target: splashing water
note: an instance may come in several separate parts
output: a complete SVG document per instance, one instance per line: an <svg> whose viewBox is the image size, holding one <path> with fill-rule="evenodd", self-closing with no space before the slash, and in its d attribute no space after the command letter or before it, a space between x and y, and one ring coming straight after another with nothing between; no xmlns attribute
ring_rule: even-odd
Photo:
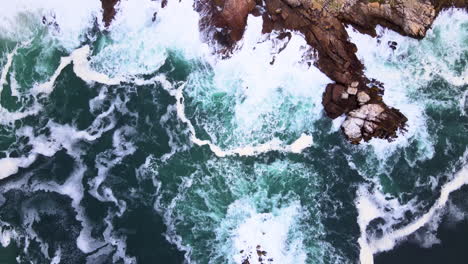
<svg viewBox="0 0 468 264"><path fill-rule="evenodd" d="M467 121L465 100L468 78L468 17L465 11L453 9L442 12L425 39L417 42L380 28L377 40L347 29L366 67L366 74L386 83L385 100L408 117L408 132L391 142L376 139L359 146L350 146L343 138L338 128L342 119L333 122L324 116L321 102L324 86L331 81L313 66L309 48L300 33L290 32L291 38L279 39L279 32L261 35L261 18L250 16L244 37L230 58L221 59L201 40L198 26L199 14L195 12L191 1L171 1L164 9L156 0L120 1L117 14L109 29L103 27L100 1L75 1L66 6L55 0L40 2L22 0L4 5L0 37L0 194L0 255L9 256L3 263L183 263L311 263L373 263L375 254L389 250L416 234L435 240L437 227L451 196L466 184L467 139L465 135ZM394 40L399 44L394 51L386 44Z"/></svg>

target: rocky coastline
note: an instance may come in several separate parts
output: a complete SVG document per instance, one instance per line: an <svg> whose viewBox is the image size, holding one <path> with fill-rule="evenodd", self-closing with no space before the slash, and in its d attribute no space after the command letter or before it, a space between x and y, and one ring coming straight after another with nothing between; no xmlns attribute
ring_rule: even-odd
<svg viewBox="0 0 468 264"><path fill-rule="evenodd" d="M208 43L223 57L229 57L239 40L241 40L246 27L248 15L261 16L263 20L263 33L269 33L274 30L285 33L278 36L285 36L289 30L301 32L309 45L314 49L315 65L334 82L327 85L323 94L322 102L326 115L333 119L345 114L346 118L342 125L342 130L346 138L354 144L376 138L391 140L395 139L399 132L405 132L407 119L399 110L385 104L382 98L384 91L384 84L365 76L363 63L356 56L357 48L349 39L345 26L351 25L362 33L376 36L375 27L379 25L389 28L403 35L419 39L423 38L442 8L455 7L467 8L468 0L266 0L196 0L194 8L200 15L199 25L204 41ZM101 0L104 12L103 18L105 25L109 25L115 14L115 6L118 0ZM397 43L388 43L393 49Z"/></svg>

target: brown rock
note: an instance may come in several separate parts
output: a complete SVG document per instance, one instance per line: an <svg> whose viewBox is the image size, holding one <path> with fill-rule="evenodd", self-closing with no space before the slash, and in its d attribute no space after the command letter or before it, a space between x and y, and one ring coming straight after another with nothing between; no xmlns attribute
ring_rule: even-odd
<svg viewBox="0 0 468 264"><path fill-rule="evenodd" d="M300 0L286 0L286 3L292 7L298 7L302 4Z"/></svg>
<svg viewBox="0 0 468 264"><path fill-rule="evenodd" d="M322 101L327 115L328 116L333 119L338 117L345 113L346 113L353 109L357 107L357 101L350 98L343 98L343 94L346 93L344 86L337 84L329 84L326 88Z"/></svg>
<svg viewBox="0 0 468 264"><path fill-rule="evenodd" d="M108 27L114 18L116 14L116 10L115 7L119 0L101 0L101 4L103 9L103 22L104 22L106 27Z"/></svg>
<svg viewBox="0 0 468 264"><path fill-rule="evenodd" d="M396 138L398 129L403 129L407 120L398 110L388 107L383 104L365 104L359 108L350 112L349 113L345 121L342 125L342 129L346 137L353 143L357 144L362 140L367 141L375 137L390 140Z"/></svg>
<svg viewBox="0 0 468 264"><path fill-rule="evenodd" d="M417 38L423 38L427 30L431 25L435 18L436 14L436 9L430 0L385 0L380 3L374 2L356 1L355 5L345 5L339 14L340 19L355 26L358 30L376 36L375 29L376 25L381 25L392 29L402 34Z"/></svg>
<svg viewBox="0 0 468 264"><path fill-rule="evenodd" d="M355 142L358 137L367 140L373 137L377 137L390 139L396 136L397 130L405 128L406 118L397 110L389 107L382 101L383 85L376 80L370 80L365 76L363 71L364 67L356 55L357 48L350 40L344 25L351 24L361 32L375 36L375 25L381 25L392 29L402 34L417 38L422 38L434 20L438 12L444 7L452 5L467 7L467 0L381 0L377 1L359 0L332 0L328 1L282 0L257 1L251 0L229 0L219 3L215 0L198 0L196 5L198 11L204 15L200 23L202 31L213 32L213 39L232 46L241 38L245 28L247 15L252 12L262 16L263 20L263 33L268 33L274 30L292 30L301 32L309 45L315 49L316 60L315 65L330 78L335 82L326 86L322 101L327 116L335 118L343 114L356 115L371 105L377 105L384 109L378 116L378 121L369 121L368 117L359 121L354 116L349 116L344 131L350 141ZM216 19L217 8L222 8L221 19ZM255 10L255 4L262 6ZM210 30L210 25L217 30ZM228 33L218 28L224 28ZM207 12L208 7L211 11Z"/></svg>
<svg viewBox="0 0 468 264"><path fill-rule="evenodd" d="M353 87L351 86L347 88L347 93L348 93L352 95L356 95L358 91L357 87Z"/></svg>
<svg viewBox="0 0 468 264"><path fill-rule="evenodd" d="M237 41L241 39L246 26L247 18L248 14L254 9L255 5L255 0L225 0L221 15L227 25L231 30L231 36L233 40Z"/></svg>

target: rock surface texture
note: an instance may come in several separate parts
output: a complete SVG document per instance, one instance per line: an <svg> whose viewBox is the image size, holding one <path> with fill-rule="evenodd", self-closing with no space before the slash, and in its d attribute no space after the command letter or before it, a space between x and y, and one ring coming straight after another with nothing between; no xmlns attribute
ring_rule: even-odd
<svg viewBox="0 0 468 264"><path fill-rule="evenodd" d="M356 55L357 48L349 39L344 25L350 24L363 33L376 36L375 27L381 25L407 36L420 39L424 37L440 10L447 7L456 7L467 8L468 0L264 0L196 0L194 7L201 15L199 25L205 42L211 44L221 56L228 58L245 31L248 15L261 16L263 20L263 33L269 33L274 30L282 32L283 38L290 31L296 31L303 34L308 44L314 49L316 58L315 65L335 82L326 86L322 102L327 116L333 119L346 114L346 119L342 126L342 130L349 141L356 144L363 140L367 141L375 137L391 140L397 137L397 132L405 130L407 119L400 111L385 104L382 99L384 88L382 83L367 78L364 74L364 66ZM109 24L115 14L114 5L120 0L102 0L105 25Z"/></svg>
<svg viewBox="0 0 468 264"><path fill-rule="evenodd" d="M103 21L106 27L107 27L110 25L116 14L116 10L115 8L119 0L101 0L101 4L103 9Z"/></svg>
<svg viewBox="0 0 468 264"><path fill-rule="evenodd" d="M239 39L244 31L248 14L263 17L263 32L295 30L302 33L310 46L314 48L317 59L315 63L317 67L335 82L326 86L322 102L327 116L333 119L346 114L346 119L342 126L342 130L349 141L356 144L363 140L367 141L373 138L381 138L391 140L397 137L398 130L404 132L407 119L399 110L386 105L382 99L384 88L382 84L375 80L370 80L363 74L364 66L356 56L357 48L350 40L344 26L350 24L363 33L376 37L375 26L381 25L413 38L423 38L441 9L453 6L467 8L468 0L439 1L435 0L276 0L256 1L254 6L251 0L199 0L196 4L197 10L204 15L200 22L200 26L208 42L215 40L226 48L222 52L226 55Z"/></svg>

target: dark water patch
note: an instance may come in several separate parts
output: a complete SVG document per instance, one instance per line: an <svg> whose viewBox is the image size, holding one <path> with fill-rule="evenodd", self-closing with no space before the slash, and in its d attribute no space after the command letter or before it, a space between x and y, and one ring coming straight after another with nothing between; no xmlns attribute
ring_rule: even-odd
<svg viewBox="0 0 468 264"><path fill-rule="evenodd" d="M0 263L9 264L17 264L16 257L18 256L19 252L20 249L19 249L14 241L13 241L6 247L4 247L0 246Z"/></svg>
<svg viewBox="0 0 468 264"><path fill-rule="evenodd" d="M399 263L406 264L419 263L438 264L442 263L459 264L464 264L468 258L468 219L466 218L460 221L452 222L450 214L442 218L442 223L437 230L437 238L441 241L427 249L420 246L421 241L416 240L410 236L409 240L399 245L393 250L379 254L375 258L375 264L388 264ZM466 208L466 200L465 198L468 193L468 187L465 186L451 195L451 198L458 199L462 198Z"/></svg>
<svg viewBox="0 0 468 264"><path fill-rule="evenodd" d="M44 255L40 253L40 248L46 244L48 245L48 250L47 255L52 258L57 250L62 251L62 260L75 263L84 261L84 254L76 247L76 240L82 227L75 218L75 214L74 210L71 206L69 197L54 193L39 191L31 193L20 190L12 190L3 194L7 202L0 207L0 216L3 222L8 224L20 235L21 239L17 241L18 247L25 248L26 239L31 242L26 252L22 251L18 252L21 263L31 261L34 263L43 263L47 262Z"/></svg>
<svg viewBox="0 0 468 264"><path fill-rule="evenodd" d="M115 220L114 227L121 232L126 235L127 253L136 257L137 263L146 264L159 263L178 264L183 263L184 258L183 253L177 250L175 246L168 243L164 236L166 229L161 217L154 210L153 206L147 207L140 206L138 207L129 209L127 213L122 217Z"/></svg>
<svg viewBox="0 0 468 264"><path fill-rule="evenodd" d="M88 85L84 81L77 77L73 71L73 65L67 65L62 71L56 81L54 90L50 95L45 106L45 116L52 117L54 121L60 124L76 124L77 129L82 130L90 126L92 122L96 117L90 113L89 104L89 100L97 95L97 89L94 89Z"/></svg>

